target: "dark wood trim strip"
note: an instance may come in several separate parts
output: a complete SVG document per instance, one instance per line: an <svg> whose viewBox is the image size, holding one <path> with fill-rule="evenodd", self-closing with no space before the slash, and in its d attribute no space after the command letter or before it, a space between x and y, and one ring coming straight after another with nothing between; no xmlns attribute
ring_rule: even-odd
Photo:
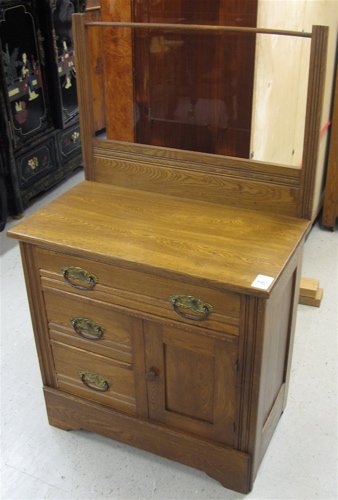
<svg viewBox="0 0 338 500"><path fill-rule="evenodd" d="M79 114L81 137L82 155L86 179L90 181L92 173L91 165L92 153L92 143L94 135L94 119L92 102L87 103L92 95L91 87L90 66L88 40L85 25L86 14L74 14L72 17L72 22L74 42L75 52L76 67L81 68L81 75L80 82L77 82L77 93L80 112Z"/></svg>
<svg viewBox="0 0 338 500"><path fill-rule="evenodd" d="M85 26L112 27L119 27L153 29L187 30L193 31L230 32L240 32L258 34L269 34L287 36L296 36L306 38L311 38L312 33L286 30L281 30L258 28L251 28L232 26L199 25L186 24L154 23L121 22L87 22Z"/></svg>
<svg viewBox="0 0 338 500"><path fill-rule="evenodd" d="M313 216L313 204L318 158L322 111L324 93L329 29L327 26L313 26L313 32L311 46L308 91L305 124L304 141L299 204L298 217L311 220Z"/></svg>

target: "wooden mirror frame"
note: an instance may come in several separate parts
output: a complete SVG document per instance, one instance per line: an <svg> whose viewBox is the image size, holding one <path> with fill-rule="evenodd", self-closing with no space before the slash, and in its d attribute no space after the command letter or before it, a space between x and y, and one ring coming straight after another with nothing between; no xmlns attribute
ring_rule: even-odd
<svg viewBox="0 0 338 500"><path fill-rule="evenodd" d="M85 14L73 14L73 28L76 57L76 67L81 69L81 76L77 80L83 159L86 179L141 190L150 191L182 197L264 211L312 220L317 215L314 211L314 199L325 77L329 28L325 26L313 26L311 33L271 30L251 28L215 27L217 29L276 35L311 37L311 44L302 168L275 164L260 161L132 143L103 139L95 136L93 109L87 102L92 102L91 71L89 56L88 27L95 26L139 27L137 23L124 23L88 22ZM169 25L149 24L141 23L142 27L164 27Z"/></svg>

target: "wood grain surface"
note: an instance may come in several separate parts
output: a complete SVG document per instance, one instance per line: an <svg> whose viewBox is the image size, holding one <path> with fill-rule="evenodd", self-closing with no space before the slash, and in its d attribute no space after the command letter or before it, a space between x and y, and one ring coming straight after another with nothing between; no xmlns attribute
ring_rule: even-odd
<svg viewBox="0 0 338 500"><path fill-rule="evenodd" d="M335 89L332 120L332 127L331 131L329 153L327 169L327 176L326 180L324 204L322 219L322 224L331 228L334 229L337 217L338 217L338 69L337 71L335 85Z"/></svg>
<svg viewBox="0 0 338 500"><path fill-rule="evenodd" d="M89 146L86 179L108 184L204 201L229 205L292 216L297 216L299 197L300 169L268 164L251 160L239 160L231 157L137 144L131 144L99 138L91 139L89 133L86 138L88 145L92 144L92 152ZM90 116L86 122L90 124Z"/></svg>
<svg viewBox="0 0 338 500"><path fill-rule="evenodd" d="M104 308L109 304L123 312L127 309L136 312L137 316L148 320L150 315L154 315L166 321L180 321L191 327L192 320L178 316L168 298L174 294L183 294L196 297L213 306L213 313L198 325L198 329L221 333L239 336L240 295L197 285L181 280L168 279L160 274L158 276L144 272L82 258L70 254L34 247L35 263L43 289L47 293L51 291L61 293L68 303L70 289L63 276L61 269L70 265L79 267L97 276L98 282L91 291L72 288L72 295L81 300L82 306L87 300L91 306L91 299ZM56 296L52 300L56 302ZM135 326L131 330L135 331Z"/></svg>
<svg viewBox="0 0 338 500"><path fill-rule="evenodd" d="M308 221L232 207L196 201L165 195L111 186L89 181L84 181L10 231L9 236L25 241L119 265L192 282L198 280L207 286L252 294L267 297L290 257L298 245L309 226ZM267 291L254 288L250 285L259 274L273 277L274 281Z"/></svg>
<svg viewBox="0 0 338 500"><path fill-rule="evenodd" d="M94 403L63 393L58 392L46 387L44 391L50 424L63 429L76 429L83 428L148 451L196 468L204 471L210 476L218 480L226 487L247 494L250 488L248 479L251 463L251 457L247 454L218 443L202 439L193 435L179 432L164 426L160 426L150 421L141 420Z"/></svg>

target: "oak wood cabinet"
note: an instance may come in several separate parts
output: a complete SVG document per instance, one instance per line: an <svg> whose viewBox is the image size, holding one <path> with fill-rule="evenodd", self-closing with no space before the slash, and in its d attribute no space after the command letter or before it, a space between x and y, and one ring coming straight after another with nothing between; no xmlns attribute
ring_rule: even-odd
<svg viewBox="0 0 338 500"><path fill-rule="evenodd" d="M311 221L296 216L300 204L299 190L306 191L305 179L298 170L206 154L116 141L97 137L93 117L88 41L99 23L89 22L85 15L79 14L73 17L77 64L83 73L78 85L82 142L86 180L11 230L8 234L20 243L49 423L62 429L86 429L200 469L227 487L243 493L251 490L260 463L286 404L290 374L303 245ZM312 67L323 52L321 29L315 29ZM310 100L317 105L318 90L311 72ZM316 129L317 115L311 111L309 126L312 132Z"/></svg>
<svg viewBox="0 0 338 500"><path fill-rule="evenodd" d="M8 234L20 240L49 420L51 424L66 429L87 429L202 469L227 487L243 492L250 491L260 462L286 402L298 291L303 238L309 225L308 221L125 188L85 181L16 227Z"/></svg>

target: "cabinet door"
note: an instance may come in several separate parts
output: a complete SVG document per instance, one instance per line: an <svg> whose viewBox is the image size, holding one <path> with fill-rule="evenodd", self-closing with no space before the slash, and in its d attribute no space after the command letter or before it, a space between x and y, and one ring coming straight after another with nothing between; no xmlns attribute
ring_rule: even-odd
<svg viewBox="0 0 338 500"><path fill-rule="evenodd" d="M0 68L2 92L8 117L8 122L10 129L9 133L14 147L20 146L23 142L35 135L44 131L48 126L49 107L45 92L45 56L42 44L42 40L36 10L35 2L31 1L23 2L5 2L0 0L0 52L1 70Z"/></svg>
<svg viewBox="0 0 338 500"><path fill-rule="evenodd" d="M230 336L225 339L216 338L149 322L145 322L146 373L148 393L149 417L162 423L233 446L236 392L237 338L232 340Z"/></svg>
<svg viewBox="0 0 338 500"><path fill-rule="evenodd" d="M72 14L81 11L83 7L80 8L78 0L38 0L44 17L44 35L48 49L47 58L51 97L51 101L53 108L54 120L59 128L63 128L68 121L78 114L78 106L76 84L76 73L72 31Z"/></svg>

